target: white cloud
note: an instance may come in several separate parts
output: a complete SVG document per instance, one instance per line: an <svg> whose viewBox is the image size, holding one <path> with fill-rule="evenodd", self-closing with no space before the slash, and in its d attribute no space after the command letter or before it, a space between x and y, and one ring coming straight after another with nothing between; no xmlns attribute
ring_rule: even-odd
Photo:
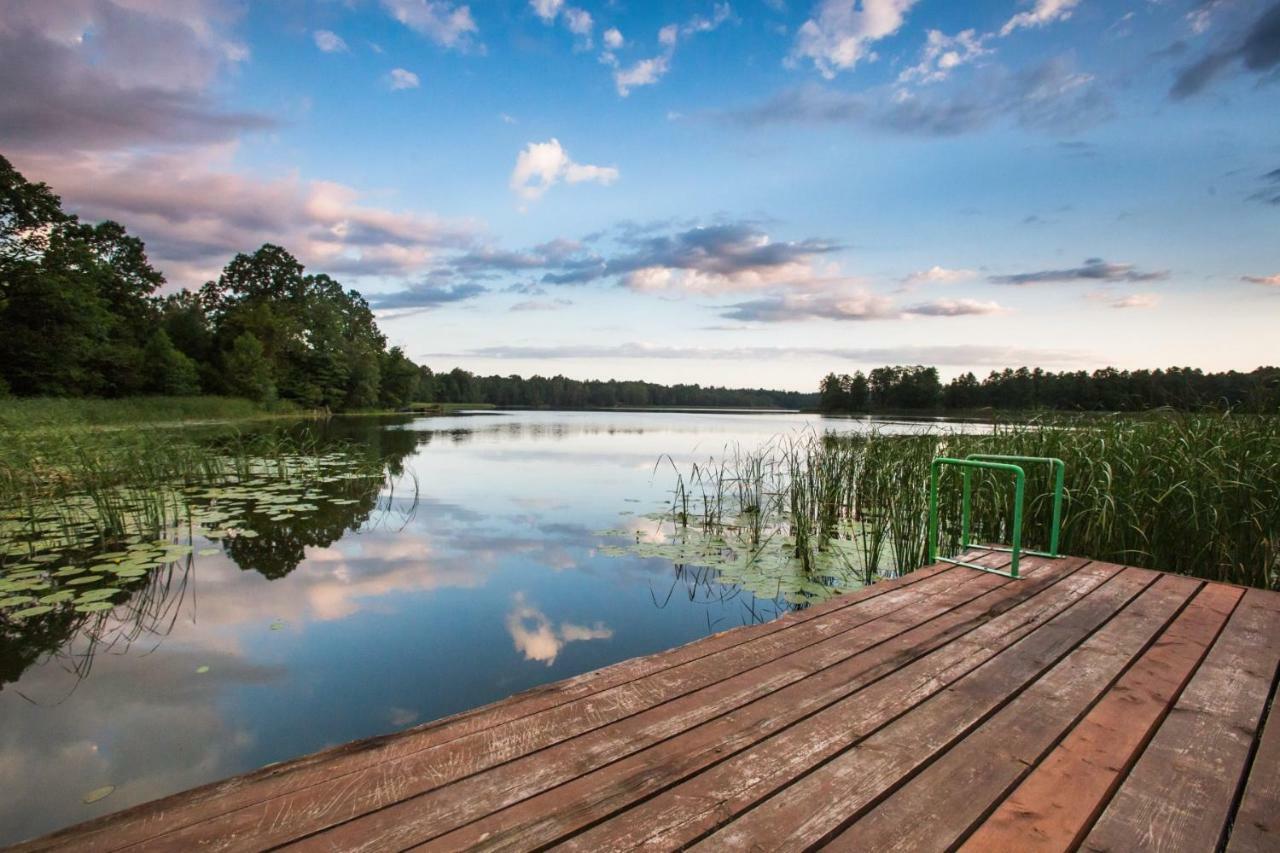
<svg viewBox="0 0 1280 853"><path fill-rule="evenodd" d="M749 322L784 322L817 319L851 321L894 319L900 316L891 299L870 292L862 288L844 288L843 292L827 293L803 292L799 293L789 292L759 298L729 306L721 315L727 319Z"/></svg>
<svg viewBox="0 0 1280 853"><path fill-rule="evenodd" d="M611 50L616 50L622 47L624 43L623 37L619 29L615 28L610 28L604 32L603 37L604 43L607 48Z"/></svg>
<svg viewBox="0 0 1280 853"><path fill-rule="evenodd" d="M1154 308L1159 302L1159 296L1151 293L1140 293L1112 299L1109 304L1113 308L1119 309L1142 308Z"/></svg>
<svg viewBox="0 0 1280 853"><path fill-rule="evenodd" d="M944 284L967 280L974 278L978 275L977 271L966 269L949 269L936 265L926 270L916 271L909 274L902 279L903 284L909 286L924 284Z"/></svg>
<svg viewBox="0 0 1280 853"><path fill-rule="evenodd" d="M553 22L563 6L563 0L530 0L530 5L537 16L547 23Z"/></svg>
<svg viewBox="0 0 1280 853"><path fill-rule="evenodd" d="M1007 36L1019 28L1039 28L1054 22L1069 19L1080 0L1035 0L1033 9L1016 14L1007 21L1000 30L1000 36Z"/></svg>
<svg viewBox="0 0 1280 853"><path fill-rule="evenodd" d="M528 144L519 154L509 182L511 190L525 200L536 201L549 189L562 180L568 183L595 182L605 185L612 184L619 176L618 168L575 163L556 138L545 142Z"/></svg>
<svg viewBox="0 0 1280 853"><path fill-rule="evenodd" d="M904 309L904 314L924 316L943 317L976 316L993 315L1007 313L1007 309L992 301L985 301L963 298L961 299L941 299L910 306Z"/></svg>
<svg viewBox="0 0 1280 853"><path fill-rule="evenodd" d="M615 68L614 75L615 86L620 96L626 97L633 88L655 84L668 72L679 40L696 34L713 31L732 17L732 10L728 3L717 3L710 18L695 16L682 25L673 23L663 26L658 33L658 40L662 50L657 55L640 60L625 68L619 67L616 59L611 51L607 50L601 56L602 61ZM621 33L617 40L621 45Z"/></svg>
<svg viewBox="0 0 1280 853"><path fill-rule="evenodd" d="M529 0L530 6L536 15L546 24L553 24L558 17L562 19L566 28L579 39L579 48L590 49L592 42L591 37L594 24L591 14L584 9L565 5L563 0Z"/></svg>
<svg viewBox="0 0 1280 853"><path fill-rule="evenodd" d="M566 8L564 14L566 25L571 32L578 36L589 37L593 27L593 20L591 14L585 10L576 8Z"/></svg>
<svg viewBox="0 0 1280 853"><path fill-rule="evenodd" d="M313 38L316 45L320 50L327 53L344 52L348 51L348 46L344 40L339 36L331 31L325 30L318 30L313 33Z"/></svg>
<svg viewBox="0 0 1280 853"><path fill-rule="evenodd" d="M472 37L479 32L468 5L456 5L450 0L382 0L382 5L396 20L444 47L463 50L471 46Z"/></svg>
<svg viewBox="0 0 1280 853"><path fill-rule="evenodd" d="M975 30L969 29L960 32L953 36L948 36L937 30L930 30L918 64L903 71L899 76L899 82L918 82L924 84L941 82L957 67L971 62L984 54L992 53L984 45L989 35L977 35Z"/></svg>
<svg viewBox="0 0 1280 853"><path fill-rule="evenodd" d="M1270 286L1280 287L1280 273L1267 276L1254 276L1250 275L1242 276L1242 280L1246 282Z"/></svg>
<svg viewBox="0 0 1280 853"><path fill-rule="evenodd" d="M633 88L655 84L659 80L670 70L670 53L641 60L624 69L618 69L614 74L614 80L618 93L625 98Z"/></svg>
<svg viewBox="0 0 1280 853"><path fill-rule="evenodd" d="M822 0L811 17L798 30L790 59L809 59L823 76L831 80L838 72L853 69L860 60L872 61L877 57L871 47L874 43L896 33L902 27L908 12L918 0Z"/></svg>
<svg viewBox="0 0 1280 853"><path fill-rule="evenodd" d="M420 80L417 74L406 69L400 68L394 68L388 75L388 85L393 91L397 90L414 89L420 87Z"/></svg>

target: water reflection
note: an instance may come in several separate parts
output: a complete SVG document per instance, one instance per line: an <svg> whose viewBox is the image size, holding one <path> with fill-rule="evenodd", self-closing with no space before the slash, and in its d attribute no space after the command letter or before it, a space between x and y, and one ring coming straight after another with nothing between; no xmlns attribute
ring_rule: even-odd
<svg viewBox="0 0 1280 853"><path fill-rule="evenodd" d="M517 651L521 652L526 660L540 661L551 667L562 648L568 643L589 640L611 639L614 632L601 622L588 626L563 622L556 628L544 612L528 603L523 592L516 592L513 609L507 614L505 624Z"/></svg>
<svg viewBox="0 0 1280 853"><path fill-rule="evenodd" d="M704 459L736 441L750 447L788 430L824 428L822 420L793 415L722 415L522 412L455 417L340 418L324 422L277 427L324 449L352 442L390 474L351 488L340 482L307 486L315 511L294 514L271 506L248 505L236 523L258 535L192 540L193 553L128 582L121 605L93 616L57 611L23 623L0 617L0 843L7 843L296 755L475 707L543 683L681 644L732 625L769 620L792 607L783 597L757 596L710 570L652 557L605 555L600 531L622 529L631 537L653 527L646 514L668 504L667 481L653 472L662 453L682 461ZM84 794L107 784L116 787L104 800L84 805ZM838 429L865 429L859 421L841 421Z"/></svg>

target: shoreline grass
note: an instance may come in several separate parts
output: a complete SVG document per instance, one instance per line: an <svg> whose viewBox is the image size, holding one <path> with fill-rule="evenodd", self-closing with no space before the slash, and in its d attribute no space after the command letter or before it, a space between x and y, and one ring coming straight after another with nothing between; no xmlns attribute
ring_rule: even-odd
<svg viewBox="0 0 1280 853"><path fill-rule="evenodd" d="M197 396L148 396L107 399L93 398L0 398L0 433L203 425L215 425L262 419L310 417L317 414L283 401L263 404L240 398L201 395Z"/></svg>

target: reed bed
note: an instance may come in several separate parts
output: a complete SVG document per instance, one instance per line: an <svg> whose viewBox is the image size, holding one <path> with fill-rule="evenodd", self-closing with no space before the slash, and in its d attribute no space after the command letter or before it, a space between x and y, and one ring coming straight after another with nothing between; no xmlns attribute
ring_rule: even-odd
<svg viewBox="0 0 1280 853"><path fill-rule="evenodd" d="M1227 414L1160 414L1052 419L995 425L990 434L933 433L913 436L806 434L777 439L755 452L734 448L676 478L671 522L695 527L708 535L760 541L782 535L804 570L835 545L855 544L866 579L917 569L926 562L929 466L935 456L962 457L972 452L1058 457L1067 464L1060 552L1263 588L1280 588L1280 417ZM1012 483L986 472L974 474L973 541L1008 543L1012 507ZM1048 544L1052 487L1049 467L1028 466L1023 547L1044 548ZM940 496L943 553L953 552L959 545L960 475L953 471L944 473Z"/></svg>

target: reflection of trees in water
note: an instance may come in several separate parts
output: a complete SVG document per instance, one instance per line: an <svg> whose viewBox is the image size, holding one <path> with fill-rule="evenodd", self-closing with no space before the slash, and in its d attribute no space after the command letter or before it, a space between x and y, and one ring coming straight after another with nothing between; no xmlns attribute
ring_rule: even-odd
<svg viewBox="0 0 1280 853"><path fill-rule="evenodd" d="M102 653L127 651L134 643L149 637L161 640L172 630L184 600L195 559L189 558L169 564L135 580L118 582L129 594L128 599L109 611L93 614L80 613L69 607L60 608L41 618L16 623L0 620L0 690L7 683L16 682L29 667L48 657L54 658L79 681L88 676L95 656Z"/></svg>
<svg viewBox="0 0 1280 853"><path fill-rule="evenodd" d="M234 537L223 541L223 552L242 570L254 570L269 580L284 578L305 559L305 547L329 547L350 531L385 526L403 527L417 508L417 479L404 476L403 460L419 444L413 433L368 429L359 447L345 448L366 458L379 473L357 479L307 485L323 495L313 502L317 510L283 521L272 521L264 511L244 511L244 526L256 531L257 537ZM77 612L69 604L39 617L25 620L11 620L0 614L0 687L18 680L28 668L51 657L76 676L77 683L88 675L96 654L123 653L136 643L153 637L157 645L173 630L199 559L189 555L132 580L118 579L112 582L129 596L111 610L89 614ZM321 432L319 444L331 447L341 436Z"/></svg>
<svg viewBox="0 0 1280 853"><path fill-rule="evenodd" d="M715 568L706 566L692 566L678 563L674 564L670 587L661 593L651 585L651 595L654 605L663 610L677 593L681 593L690 603L703 605L709 634L732 626L727 623L732 614L737 613L740 625L747 625L768 622L788 612L805 609L807 604L791 604L780 598L763 599L739 585L724 582ZM718 608L720 614L713 620L711 611Z"/></svg>
<svg viewBox="0 0 1280 853"><path fill-rule="evenodd" d="M253 538L237 537L224 540L224 551L242 571L255 571L270 580L283 578L296 569L305 557L306 547L328 547L340 539L347 531L358 529L368 521L379 506L379 494L384 484L382 478L365 481L346 481L363 483L357 490L348 485L343 491L333 490L316 501L317 509L286 520L273 520L263 511L245 511L242 524L259 534ZM356 501L350 504L334 503L334 498Z"/></svg>

